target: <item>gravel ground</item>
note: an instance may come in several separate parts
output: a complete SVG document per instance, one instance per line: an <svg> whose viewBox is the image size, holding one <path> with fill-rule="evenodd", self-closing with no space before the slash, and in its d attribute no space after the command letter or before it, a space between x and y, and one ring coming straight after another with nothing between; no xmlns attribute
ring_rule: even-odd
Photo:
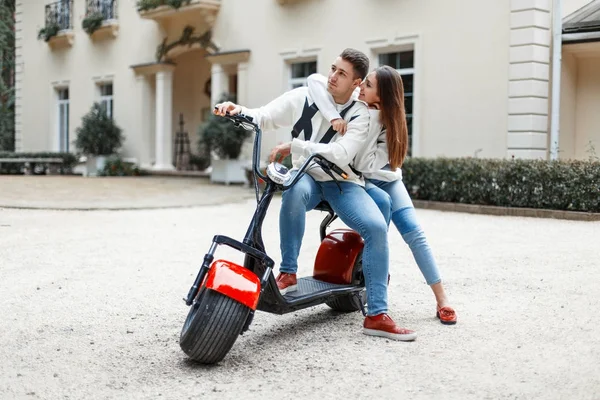
<svg viewBox="0 0 600 400"><path fill-rule="evenodd" d="M1 175L0 180L0 208L75 210L110 210L174 208L224 204L254 197L254 192L239 185L212 185L208 178L168 177L151 176L137 177L106 177L84 178L80 176L39 176Z"/></svg>
<svg viewBox="0 0 600 400"><path fill-rule="evenodd" d="M252 199L237 203L190 208L113 211L75 211L0 209L0 298L2 321L0 328L0 399L49 399L272 399L322 398L327 399L600 399L600 337L594 330L600 302L599 223L474 215L423 210L417 211L441 268L450 298L460 317L457 326L443 326L434 318L435 301L397 231L391 232L390 314L401 324L418 331L418 340L407 344L362 335L360 313L334 314L325 305L282 316L258 313L249 332L240 337L227 357L219 365L208 367L188 362L177 341L188 309L183 301L214 233L242 237L254 207ZM310 274L318 242L317 227L323 214L314 211L308 215L307 234L301 258L301 275ZM279 261L277 217L281 199L275 199L263 231L268 252ZM216 255L241 260L233 251L222 250Z"/></svg>

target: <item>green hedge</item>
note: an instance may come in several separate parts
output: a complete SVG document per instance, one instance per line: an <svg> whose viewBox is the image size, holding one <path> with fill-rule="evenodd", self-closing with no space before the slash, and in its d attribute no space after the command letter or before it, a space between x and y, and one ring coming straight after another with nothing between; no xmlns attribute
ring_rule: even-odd
<svg viewBox="0 0 600 400"><path fill-rule="evenodd" d="M0 151L0 158L61 158L63 161L61 168L62 173L68 173L77 161L76 155L71 153L57 152L38 152L34 153L18 152L4 152ZM20 174L24 164L5 163L1 165L0 174Z"/></svg>
<svg viewBox="0 0 600 400"><path fill-rule="evenodd" d="M600 161L561 161L509 160L466 158L438 158L434 159L410 158L405 161L403 168L404 182L413 199L470 204L594 212L600 212Z"/></svg>
<svg viewBox="0 0 600 400"><path fill-rule="evenodd" d="M62 152L0 152L0 158L62 158L63 160L64 166L71 167L75 165L77 161L77 157L75 154Z"/></svg>

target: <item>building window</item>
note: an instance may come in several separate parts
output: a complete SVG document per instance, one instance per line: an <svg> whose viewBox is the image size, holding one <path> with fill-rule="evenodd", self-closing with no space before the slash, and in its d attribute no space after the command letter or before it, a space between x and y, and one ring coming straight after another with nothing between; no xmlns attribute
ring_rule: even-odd
<svg viewBox="0 0 600 400"><path fill-rule="evenodd" d="M294 89L298 87L306 86L307 78L309 76L317 71L317 61L309 61L307 62L299 62L290 64L290 70L291 72L290 76L289 85L290 89Z"/></svg>
<svg viewBox="0 0 600 400"><path fill-rule="evenodd" d="M62 152L69 152L69 88L57 88L58 110L58 140L59 146L58 150Z"/></svg>
<svg viewBox="0 0 600 400"><path fill-rule="evenodd" d="M57 25L60 30L72 29L72 0L60 0L49 3L45 7L45 26L48 27L52 25Z"/></svg>
<svg viewBox="0 0 600 400"><path fill-rule="evenodd" d="M89 15L97 13L102 15L103 20L109 20L118 18L116 13L117 7L117 0L87 0L86 9L86 15Z"/></svg>
<svg viewBox="0 0 600 400"><path fill-rule="evenodd" d="M100 103L104 110L107 114L109 118L113 118L113 83L103 83L99 85L100 99Z"/></svg>
<svg viewBox="0 0 600 400"><path fill-rule="evenodd" d="M406 115L407 121L409 140L408 154L412 155L413 123L413 105L414 93L413 86L415 69L414 71L414 50L407 51L404 51L379 54L379 66L387 65L395 69L401 74L403 82L404 90Z"/></svg>

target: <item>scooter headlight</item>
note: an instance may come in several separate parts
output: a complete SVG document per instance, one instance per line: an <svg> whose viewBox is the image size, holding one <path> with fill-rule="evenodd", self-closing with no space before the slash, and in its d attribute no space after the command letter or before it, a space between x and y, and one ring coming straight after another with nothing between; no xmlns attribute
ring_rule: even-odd
<svg viewBox="0 0 600 400"><path fill-rule="evenodd" d="M274 183L278 184L282 184L290 177L290 172L288 168L283 165L279 163L270 163L267 167L267 175Z"/></svg>

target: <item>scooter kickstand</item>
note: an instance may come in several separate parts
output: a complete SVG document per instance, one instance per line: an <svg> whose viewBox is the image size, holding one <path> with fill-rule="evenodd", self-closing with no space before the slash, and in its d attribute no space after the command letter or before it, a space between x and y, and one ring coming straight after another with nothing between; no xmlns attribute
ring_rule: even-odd
<svg viewBox="0 0 600 400"><path fill-rule="evenodd" d="M359 303L362 314L366 317L367 316L367 312L365 308L365 306L362 300L362 296L361 296L360 292L359 292L354 295Z"/></svg>

